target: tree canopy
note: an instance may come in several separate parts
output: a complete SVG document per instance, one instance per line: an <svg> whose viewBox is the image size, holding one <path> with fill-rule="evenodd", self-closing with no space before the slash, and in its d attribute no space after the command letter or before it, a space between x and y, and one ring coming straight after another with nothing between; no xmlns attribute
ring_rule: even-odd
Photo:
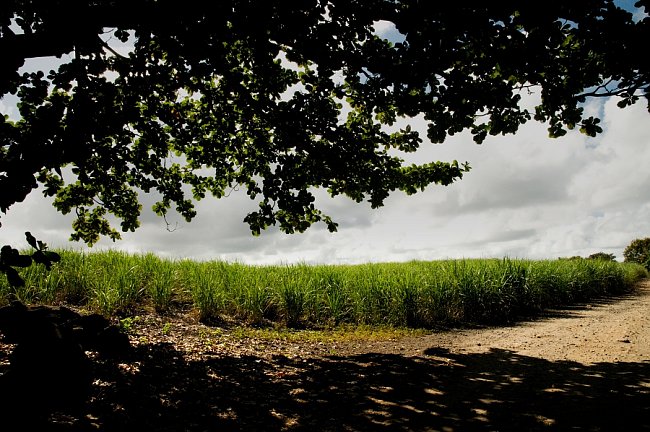
<svg viewBox="0 0 650 432"><path fill-rule="evenodd" d="M643 265L650 270L650 236L645 238L635 239L625 248L624 253L624 261L637 263Z"/></svg>
<svg viewBox="0 0 650 432"><path fill-rule="evenodd" d="M454 161L407 165L399 154L417 151L424 138L406 124L419 115L428 123L427 139L440 144L449 136L469 130L478 144L489 135L512 134L529 119L547 123L550 136L556 137L575 127L592 136L600 132L599 119L586 115L583 105L589 97L617 97L622 108L644 98L650 105L650 72L645 54L650 34L650 18L637 19L608 0L434 2L418 0L228 0L216 2L156 0L3 0L0 10L0 95L17 97L20 119L4 118L0 125L0 209L3 213L40 186L61 213L76 212L72 238L92 244L102 235L117 239L120 232L107 221L109 212L118 218L122 232L135 230L140 222L140 193L155 193L159 198L153 209L163 217L172 207L189 221L195 216L194 201L209 195L220 198L236 187L244 188L260 208L244 217L254 234L274 224L287 233L299 232L322 220L333 231L337 224L315 206L314 188L324 188L333 196L342 194L378 208L395 189L411 194L432 184L448 185L461 178L470 166ZM58 56L61 64L52 70L24 72L27 59ZM542 96L534 111L522 105L522 94L534 86ZM392 23L399 37L387 38L375 30L378 24ZM117 52L118 42L133 45L127 52ZM635 5L650 10L648 0L641 0Z"/></svg>

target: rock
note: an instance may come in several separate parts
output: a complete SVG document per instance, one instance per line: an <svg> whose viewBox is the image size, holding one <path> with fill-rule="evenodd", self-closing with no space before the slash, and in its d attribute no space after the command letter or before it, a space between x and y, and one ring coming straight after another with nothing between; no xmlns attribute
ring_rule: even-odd
<svg viewBox="0 0 650 432"><path fill-rule="evenodd" d="M78 410L83 406L91 387L90 362L79 344L72 335L71 329L66 324L71 311L63 309L35 308L28 308L20 303L15 303L0 309L0 329L7 341L16 345L10 356L10 368L0 379L0 402L1 418L6 419L11 423L11 419L19 419L23 422L28 421L44 420L51 411L58 410Z"/></svg>
<svg viewBox="0 0 650 432"><path fill-rule="evenodd" d="M127 335L120 331L118 327L112 324L103 316L96 314L91 315L81 316L74 322L73 329L76 338L86 351L93 351L97 352L101 355L109 357L123 357L127 355L131 352L131 346Z"/></svg>
<svg viewBox="0 0 650 432"><path fill-rule="evenodd" d="M8 371L0 377L0 421L20 420L23 427L30 421L44 421L50 413L56 410L75 412L83 407L90 393L92 382L91 363L84 351L96 351L103 355L124 355L130 351L129 339L105 318L99 315L84 316L65 307L33 306L28 307L19 302L14 302L8 306L0 308L0 331L6 343L17 344L10 356L10 366Z"/></svg>

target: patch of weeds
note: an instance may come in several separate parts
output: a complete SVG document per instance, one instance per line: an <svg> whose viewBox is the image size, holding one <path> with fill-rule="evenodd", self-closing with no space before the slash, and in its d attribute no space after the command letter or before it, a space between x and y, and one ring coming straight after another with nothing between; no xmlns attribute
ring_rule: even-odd
<svg viewBox="0 0 650 432"><path fill-rule="evenodd" d="M205 347L210 348L219 343L218 339L222 334L221 329L200 329L198 335L200 339L200 343Z"/></svg>
<svg viewBox="0 0 650 432"><path fill-rule="evenodd" d="M331 330L332 336L334 341L358 341L365 340L376 341L387 340L405 337L423 336L431 332L429 330L418 328L383 326L359 325L357 326L342 326Z"/></svg>
<svg viewBox="0 0 650 432"><path fill-rule="evenodd" d="M387 340L410 336L419 336L429 333L424 329L398 328L386 326L367 326L342 326L331 329L319 330L299 330L282 327L276 328L261 328L239 327L232 330L231 334L234 338L239 339L282 340L290 342L321 342L325 343L351 341L374 341Z"/></svg>
<svg viewBox="0 0 650 432"><path fill-rule="evenodd" d="M162 334L166 336L167 335L170 333L172 327L172 323L168 322L164 324L162 328Z"/></svg>
<svg viewBox="0 0 650 432"><path fill-rule="evenodd" d="M210 346L214 343L214 339L219 337L223 334L221 329L199 329L198 335L202 343L208 346Z"/></svg>
<svg viewBox="0 0 650 432"><path fill-rule="evenodd" d="M134 328L135 324L140 320L140 316L135 316L133 317L126 317L119 320L119 327L121 331L127 334L131 334L133 333L135 329Z"/></svg>

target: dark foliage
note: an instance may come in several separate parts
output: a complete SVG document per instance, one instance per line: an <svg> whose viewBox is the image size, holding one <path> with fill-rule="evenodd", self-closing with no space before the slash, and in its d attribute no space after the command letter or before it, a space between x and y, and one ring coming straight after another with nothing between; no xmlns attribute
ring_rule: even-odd
<svg viewBox="0 0 650 432"><path fill-rule="evenodd" d="M5 274L10 285L15 286L24 286L24 281L20 276L15 267L21 268L28 267L33 263L42 264L49 270L52 264L60 261L60 256L56 253L47 250L47 245L41 241L37 241L30 232L26 232L26 238L33 250L31 255L22 254L16 249L8 245L3 246L0 252L0 272Z"/></svg>
<svg viewBox="0 0 650 432"><path fill-rule="evenodd" d="M548 123L550 136L561 136L574 127L591 136L600 132L599 119L585 115L582 104L590 97L618 97L621 108L649 95L650 78L645 46L650 37L650 18L636 22L610 0L463 2L312 0L220 1L207 8L203 2L160 0L97 0L92 2L60 0L5 0L0 9L0 97L10 94L17 96L20 120L3 119L0 128L0 210L5 211L40 185L60 212L76 212L72 238L92 244L103 234L115 239L120 235L106 220L107 212L119 218L122 232L135 230L139 224L138 192L155 193L159 200L153 210L163 216L172 208L189 220L195 216L194 201L210 194L218 198L243 187L260 208L244 217L254 234L276 223L287 233L302 231L321 220L333 231L337 224L315 206L314 187L380 206L391 192L400 189L411 194L431 184L449 185L470 168L454 161L407 166L394 150L413 152L423 139L405 123L419 115L428 121L428 138L435 143L468 129L479 144L489 135L510 134L531 119ZM20 73L27 59L43 56L60 56L60 64L50 70ZM533 86L541 92L542 99L532 112L521 104L522 95ZM401 36L388 41L373 29L378 22L392 22ZM636 6L648 8L647 0L640 0ZM133 47L120 52L120 42Z"/></svg>
<svg viewBox="0 0 650 432"><path fill-rule="evenodd" d="M598 252L593 254L592 254L587 257L588 259L592 259L610 261L615 261L616 258L614 254L602 252Z"/></svg>
<svg viewBox="0 0 650 432"><path fill-rule="evenodd" d="M0 377L0 418L6 423L16 422L25 427L32 421L40 422L53 412L61 409L74 413L82 409L90 393L92 381L91 363L84 351L94 351L103 356L127 356L131 347L128 338L122 334L104 318L98 315L83 316L65 307L28 307L19 302L15 302L0 309L0 331L4 342L15 345L10 357L10 369Z"/></svg>
<svg viewBox="0 0 650 432"><path fill-rule="evenodd" d="M636 239L629 245L625 248L624 253L624 258L625 262L634 262L645 266L650 271L650 238L643 238L641 239Z"/></svg>

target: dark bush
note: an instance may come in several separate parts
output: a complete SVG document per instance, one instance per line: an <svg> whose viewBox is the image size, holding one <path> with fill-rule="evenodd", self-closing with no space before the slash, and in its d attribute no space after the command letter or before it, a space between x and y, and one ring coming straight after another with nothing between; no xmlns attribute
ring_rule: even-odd
<svg viewBox="0 0 650 432"><path fill-rule="evenodd" d="M615 261L616 258L615 255L603 252L598 252L588 256L588 259L600 260L611 261Z"/></svg>
<svg viewBox="0 0 650 432"><path fill-rule="evenodd" d="M24 430L46 421L50 413L63 410L73 414L82 409L89 396L92 385L92 370L91 363L85 352L94 351L103 356L127 356L131 348L127 336L123 334L104 317L97 315L83 315L64 307L40 306L26 306L19 302L0 308L0 333L4 342L16 345L9 356L10 366L0 377L0 419L10 424L19 423L25 426Z"/></svg>
<svg viewBox="0 0 650 432"><path fill-rule="evenodd" d="M637 239L633 241L630 245L628 245L624 251L624 261L637 263L645 266L650 271L650 236L649 238Z"/></svg>

